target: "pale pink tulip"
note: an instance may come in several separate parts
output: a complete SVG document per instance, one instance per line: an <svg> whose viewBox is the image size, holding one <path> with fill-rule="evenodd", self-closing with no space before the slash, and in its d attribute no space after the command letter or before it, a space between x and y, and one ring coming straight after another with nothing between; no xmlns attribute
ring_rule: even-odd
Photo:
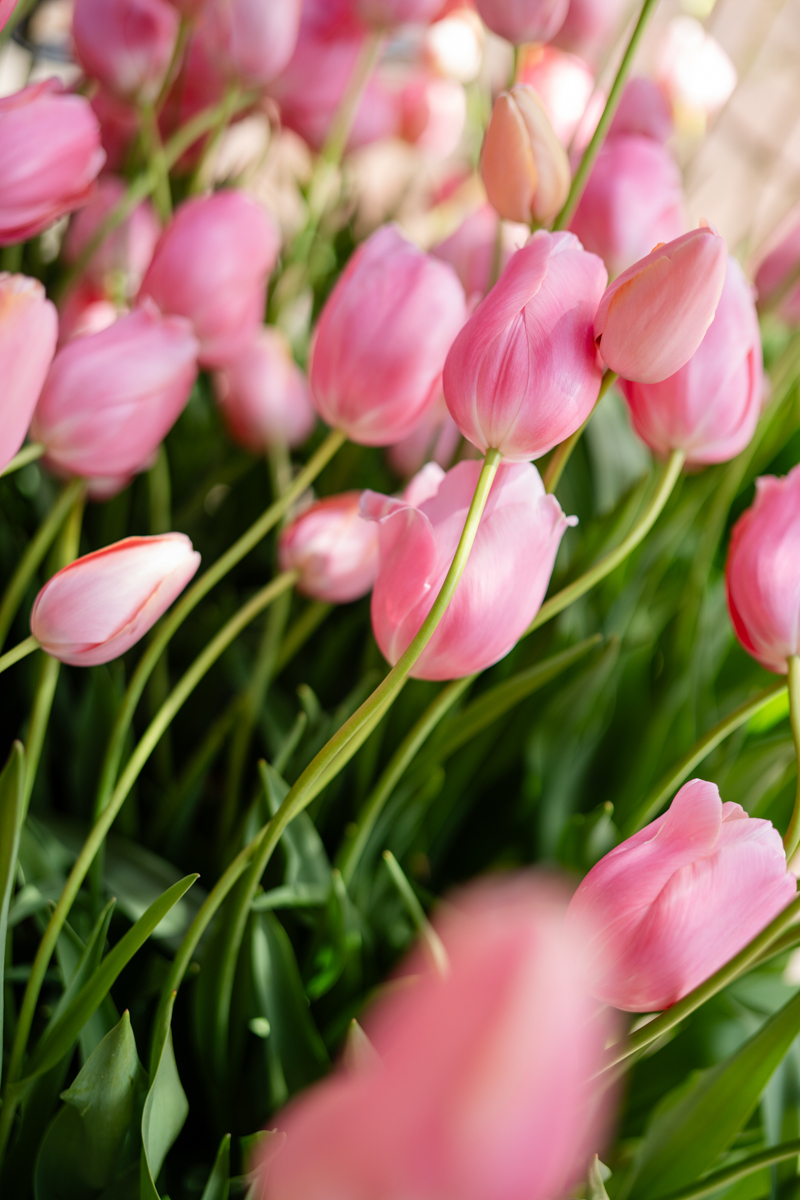
<svg viewBox="0 0 800 1200"><path fill-rule="evenodd" d="M539 232L511 259L499 281L475 311L455 341L444 368L443 383L448 407L462 434L482 451L493 447L515 462L539 457L577 430L591 411L598 397L602 372L593 341L592 323L607 277L601 259L584 251L574 234Z"/></svg>
<svg viewBox="0 0 800 1200"><path fill-rule="evenodd" d="M98 332L114 323L120 314L115 304L107 298L104 288L85 278L80 280L71 288L60 302L58 316L58 343L59 347L76 337Z"/></svg>
<svg viewBox="0 0 800 1200"><path fill-rule="evenodd" d="M86 265L85 274L90 281L98 284L106 295L126 300L136 295L150 263L161 231L160 224L152 204L147 200L139 204L127 218L105 237ZM127 193L127 183L119 178L105 175L99 182L91 200L72 220L63 244L63 253L66 263L75 263L109 214Z"/></svg>
<svg viewBox="0 0 800 1200"><path fill-rule="evenodd" d="M244 193L232 189L189 200L181 206L159 240L139 295L152 298L162 312L190 318L200 343L200 365L217 368L231 362L248 347L264 319L267 279L276 261L280 243L278 228L262 206Z"/></svg>
<svg viewBox="0 0 800 1200"><path fill-rule="evenodd" d="M594 61L610 48L614 37L619 33L629 7L626 0L570 0L566 17L554 40L556 45Z"/></svg>
<svg viewBox="0 0 800 1200"><path fill-rule="evenodd" d="M414 23L427 24L437 16L444 6L444 0L353 0L353 8L359 18L369 25L382 29L390 29L398 25Z"/></svg>
<svg viewBox="0 0 800 1200"><path fill-rule="evenodd" d="M93 477L129 477L144 469L187 403L196 375L197 342L187 321L178 317L163 318L149 302L100 332L72 340L59 351L48 374L31 426L32 437L47 446L46 463L60 473Z"/></svg>
<svg viewBox="0 0 800 1200"><path fill-rule="evenodd" d="M281 73L292 57L297 42L301 16L302 0L208 0L203 11L202 37L209 50L227 75L249 87L263 87Z"/></svg>
<svg viewBox="0 0 800 1200"><path fill-rule="evenodd" d="M558 213L568 196L571 178L567 156L551 125L541 101L533 89L525 84L516 84L509 91L503 92L496 99L484 138L481 157L481 172L488 200L503 218L521 223L548 222Z"/></svg>
<svg viewBox="0 0 800 1200"><path fill-rule="evenodd" d="M654 245L674 240L687 228L681 174L669 151L652 138L639 135L622 135L608 139L601 149L570 227L587 249L603 258L612 279L647 255Z"/></svg>
<svg viewBox="0 0 800 1200"><path fill-rule="evenodd" d="M795 467L785 478L767 476L756 480L756 500L737 522L732 532L726 568L728 606L735 632L745 649L768 669L780 674L787 674L789 657L800 654L800 496L800 467Z"/></svg>
<svg viewBox="0 0 800 1200"><path fill-rule="evenodd" d="M13 13L18 0L0 0L0 30L7 24Z"/></svg>
<svg viewBox="0 0 800 1200"><path fill-rule="evenodd" d="M98 122L87 100L80 96L65 94L57 81L47 80L0 99L0 246L27 240L85 202L105 159Z"/></svg>
<svg viewBox="0 0 800 1200"><path fill-rule="evenodd" d="M679 370L696 351L713 319L726 277L727 254L724 240L708 224L655 249L616 278L603 295L594 322L595 339L605 363L624 379L648 383L660 382Z"/></svg>
<svg viewBox="0 0 800 1200"><path fill-rule="evenodd" d="M344 430L351 440L367 445L389 445L407 435L438 396L445 357L466 315L463 289L452 267L425 254L405 239L394 225L379 229L356 251L325 304L317 327L310 374L313 399L320 414L328 424Z"/></svg>
<svg viewBox="0 0 800 1200"><path fill-rule="evenodd" d="M667 141L673 130L674 125L671 107L662 90L649 79L640 76L631 78L626 85L610 126L607 137L612 138L620 135L629 134L639 135L651 138L663 144Z"/></svg>
<svg viewBox="0 0 800 1200"><path fill-rule="evenodd" d="M247 349L226 368L215 376L215 389L223 417L232 437L249 451L263 454L271 445L282 444L291 447L302 445L314 428L316 417L306 377L294 361L287 340L276 328L263 326Z"/></svg>
<svg viewBox="0 0 800 1200"><path fill-rule="evenodd" d="M453 679L485 669L505 656L525 631L543 602L563 532L575 520L566 518L554 496L546 495L538 471L530 463L500 464L461 582L444 616L411 672L414 677L434 680ZM380 523L380 567L372 599L372 626L378 645L389 662L394 665L412 641L437 596L453 558L482 465L471 461L458 464L443 476L437 493L417 506L365 491L361 511Z"/></svg>
<svg viewBox="0 0 800 1200"><path fill-rule="evenodd" d="M159 536L128 538L76 560L61 570L48 581L37 596L31 615L31 631L48 654L67 664L88 667L108 662L122 655L144 636L177 597L198 569L200 557L185 534L170 533Z"/></svg>
<svg viewBox="0 0 800 1200"><path fill-rule="evenodd" d="M703 116L711 116L724 106L732 94L738 82L736 67L721 45L699 20L687 15L678 15L669 21L659 40L659 50L656 67L657 78L675 105Z"/></svg>
<svg viewBox="0 0 800 1200"><path fill-rule="evenodd" d="M178 33L179 19L177 12L166 0L75 0L72 33L77 56L86 73L122 98L152 101L158 94L172 58Z"/></svg>
<svg viewBox="0 0 800 1200"><path fill-rule="evenodd" d="M564 23L569 5L569 0L475 0L475 6L487 26L491 31L515 44L530 42L548 42L556 35Z"/></svg>
<svg viewBox="0 0 800 1200"><path fill-rule="evenodd" d="M452 235L432 248L431 254L453 266L464 288L470 306L482 299L489 288L497 245L498 214L490 205L484 204L468 216ZM505 223L501 232L500 259L498 266L498 275L504 269L514 252L527 240L528 230Z"/></svg>
<svg viewBox="0 0 800 1200"><path fill-rule="evenodd" d="M557 888L522 874L477 884L451 897L447 915L436 922L450 965L445 978L436 977L418 951L403 968L404 984L383 997L365 1017L366 1031L378 1055L348 1075L343 1069L293 1103L278 1121L288 1140L263 1173L259 1200L549 1200L566 1195L585 1174L591 1154L602 1150L614 1096L590 1082L603 1060L605 1041L614 1027L609 1015L590 1000L585 979L588 933L565 925L565 902Z"/></svg>
<svg viewBox="0 0 800 1200"><path fill-rule="evenodd" d="M445 405L443 394L434 406L426 411L412 431L403 439L387 448L387 459L393 470L401 477L408 478L421 469L425 463L432 462L445 469L451 465L462 436Z"/></svg>
<svg viewBox="0 0 800 1200"><path fill-rule="evenodd" d="M21 276L3 272L0 276L0 469L5 468L22 445L56 348L58 320L54 305L47 299L41 282Z"/></svg>
<svg viewBox="0 0 800 1200"><path fill-rule="evenodd" d="M430 77L420 73L401 88L399 99L399 133L402 139L439 160L447 159L458 147L464 128L467 112L466 94L462 85L455 80Z"/></svg>
<svg viewBox="0 0 800 1200"><path fill-rule="evenodd" d="M592 101L595 84L594 76L588 65L578 57L548 45L532 47L525 55L518 82L531 86L539 97L556 134L564 146L569 146L578 129L590 118L596 106ZM602 109L602 103L594 121L595 125Z"/></svg>
<svg viewBox="0 0 800 1200"><path fill-rule="evenodd" d="M313 504L303 512L281 533L279 541L279 561L281 570L296 570L301 572L297 587L303 594L328 603L346 603L366 595L374 584L378 568L378 530L375 524L360 515L361 492L353 491L325 498Z"/></svg>
<svg viewBox="0 0 800 1200"><path fill-rule="evenodd" d="M666 813L618 846L596 864L581 883L570 904L570 918L578 920L593 919L597 926L594 944L593 993L600 1001L628 1011L653 1012L674 1004L719 969L759 933L796 895L796 879L788 870L781 837L769 821L750 818L740 805L721 801L717 785L696 778L680 789Z"/></svg>
<svg viewBox="0 0 800 1200"><path fill-rule="evenodd" d="M796 211L791 214L788 225L779 231L779 241L762 260L758 268L755 281L760 306L775 307L781 316L791 324L800 323L800 220Z"/></svg>

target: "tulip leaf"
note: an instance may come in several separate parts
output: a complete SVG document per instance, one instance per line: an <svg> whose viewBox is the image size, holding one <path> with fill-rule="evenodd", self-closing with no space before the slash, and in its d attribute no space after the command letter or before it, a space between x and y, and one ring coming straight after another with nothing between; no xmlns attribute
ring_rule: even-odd
<svg viewBox="0 0 800 1200"><path fill-rule="evenodd" d="M601 1163L597 1155L595 1155L592 1161L588 1175L588 1200L609 1200L605 1185L605 1180L609 1178L611 1173L607 1167Z"/></svg>
<svg viewBox="0 0 800 1200"><path fill-rule="evenodd" d="M170 1029L144 1105L141 1124L142 1152L140 1175L140 1200L159 1200L156 1181L167 1154L182 1129L189 1111L189 1105L179 1078L173 1050L172 1034Z"/></svg>
<svg viewBox="0 0 800 1200"><path fill-rule="evenodd" d="M301 812L288 824L281 837L281 842L286 858L285 885L302 890L303 886L331 888L331 867L322 841L308 812ZM259 765L261 779L271 814L275 814L290 788L274 768L262 761Z"/></svg>
<svg viewBox="0 0 800 1200"><path fill-rule="evenodd" d="M766 1085L800 1030L800 993L797 993L786 1005L765 1022L761 1028L730 1057L713 1067L695 1075L666 1097L655 1111L634 1162L625 1193L632 1200L650 1200L667 1195L694 1181L717 1160L752 1114Z"/></svg>
<svg viewBox="0 0 800 1200"><path fill-rule="evenodd" d="M230 1184L230 1146L231 1138L230 1134L226 1134L223 1138L211 1173L200 1200L228 1200Z"/></svg>
<svg viewBox="0 0 800 1200"><path fill-rule="evenodd" d="M17 740L13 745L10 756L0 777L0 1039L3 1032L3 1007L5 951L9 909L14 886L20 835L24 817L24 783L25 769L24 748Z"/></svg>
<svg viewBox="0 0 800 1200"><path fill-rule="evenodd" d="M100 914L85 946L67 922L59 937L56 948L56 954L66 987L46 1028L45 1033L59 1020L77 994L99 966L103 955L109 926L115 907L115 901L111 900ZM102 1039L120 1019L111 999L108 995L101 1005L80 1030L79 1038L83 1060L86 1061Z"/></svg>

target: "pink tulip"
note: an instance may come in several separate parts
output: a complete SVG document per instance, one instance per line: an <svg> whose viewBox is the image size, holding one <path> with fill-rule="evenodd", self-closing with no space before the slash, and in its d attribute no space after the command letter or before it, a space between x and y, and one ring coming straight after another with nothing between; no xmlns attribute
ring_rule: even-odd
<svg viewBox="0 0 800 1200"><path fill-rule="evenodd" d="M377 1060L348 1074L342 1069L295 1101L278 1121L288 1140L263 1173L259 1200L434 1200L548 1200L566 1195L585 1174L591 1154L602 1149L611 1103L590 1082L601 1063L613 1022L588 998L585 983L587 933L565 926L563 898L555 888L523 875L476 884L451 898L448 915L436 923L449 960L447 977L437 978L417 951L403 970L405 981L366 1013L366 1031L377 1052Z"/></svg>
<svg viewBox="0 0 800 1200"><path fill-rule="evenodd" d="M77 56L86 73L122 98L153 101L158 94L172 58L178 33L179 19L177 12L166 0L75 0L72 31Z"/></svg>
<svg viewBox="0 0 800 1200"><path fill-rule="evenodd" d="M668 150L650 137L627 135L608 139L600 151L570 227L587 249L603 258L612 278L643 258L655 244L671 241L684 233L687 224L680 171Z"/></svg>
<svg viewBox="0 0 800 1200"><path fill-rule="evenodd" d="M603 295L594 322L595 339L603 359L610 368L625 379L647 383L659 382L674 374L688 361L697 349L713 319L725 281L727 256L724 240L708 224L655 249L616 278Z"/></svg>
<svg viewBox="0 0 800 1200"><path fill-rule="evenodd" d="M366 23L380 29L389 29L395 26L412 23L427 24L437 16L444 6L444 0L353 0L353 7L358 17Z"/></svg>
<svg viewBox="0 0 800 1200"><path fill-rule="evenodd" d="M636 433L658 454L663 455L674 449L684 449L689 464L703 464L727 461L741 452L751 442L761 411L763 376L760 331L751 288L736 260L729 256L726 279L714 319L694 355L676 374L659 383L649 384L623 382L621 386L628 403Z"/></svg>
<svg viewBox="0 0 800 1200"><path fill-rule="evenodd" d="M144 469L185 406L196 376L197 343L186 320L174 317L162 318L154 306L148 303L102 331L72 340L59 351L47 377L31 426L33 438L47 446L46 463L60 473L102 477L129 477Z"/></svg>
<svg viewBox="0 0 800 1200"><path fill-rule="evenodd" d="M628 134L645 136L664 144L672 133L674 124L670 104L661 89L646 77L633 77L627 83L611 123L607 137L611 138Z"/></svg>
<svg viewBox="0 0 800 1200"><path fill-rule="evenodd" d="M303 512L281 533L279 541L279 559L281 570L296 570L301 573L297 588L303 594L328 603L346 603L366 595L374 584L378 568L378 531L375 525L361 516L359 506L362 493L355 491L325 498L313 504Z"/></svg>
<svg viewBox="0 0 800 1200"><path fill-rule="evenodd" d="M48 654L67 664L86 667L106 663L122 655L144 636L177 597L198 569L200 557L185 534L169 533L161 536L128 538L76 560L61 570L48 581L37 596L31 615L31 631Z"/></svg>
<svg viewBox="0 0 800 1200"><path fill-rule="evenodd" d="M595 61L604 51L610 49L612 40L619 33L628 9L627 0L569 0L567 15L555 38L555 44L565 49Z"/></svg>
<svg viewBox="0 0 800 1200"><path fill-rule="evenodd" d="M484 22L491 31L515 44L530 42L548 42L556 35L564 23L569 5L569 0L475 0L475 5Z"/></svg>
<svg viewBox="0 0 800 1200"><path fill-rule="evenodd" d="M162 108L159 121L162 138L168 139L202 110L218 105L224 97L228 83L223 73L214 47L206 45L204 38L207 28L202 24L195 34L189 39L179 71ZM178 165L182 169L188 169L196 164L206 142L201 136L180 159ZM246 110L241 110L237 116L242 117Z"/></svg>
<svg viewBox="0 0 800 1200"><path fill-rule="evenodd" d="M106 294L103 288L84 277L74 285L60 302L58 317L58 343L59 347L76 337L98 332L114 323L120 314L115 304L106 298Z"/></svg>
<svg viewBox="0 0 800 1200"><path fill-rule="evenodd" d="M226 368L215 376L215 388L223 417L232 437L248 450L262 455L271 445L282 444L292 448L303 444L313 430L316 418L306 377L294 362L286 339L276 328L263 326L248 348Z"/></svg>
<svg viewBox="0 0 800 1200"><path fill-rule="evenodd" d="M0 0L0 30L7 24L13 13L18 0Z"/></svg>
<svg viewBox="0 0 800 1200"><path fill-rule="evenodd" d="M0 470L4 469L20 449L31 421L35 407L56 348L58 321L54 305L46 298L43 286L36 280L0 272L0 396Z"/></svg>
<svg viewBox="0 0 800 1200"><path fill-rule="evenodd" d="M512 257L500 280L475 311L455 341L445 365L443 380L447 405L462 434L482 451L495 447L511 461L523 461L539 457L577 430L591 411L598 397L602 373L592 336L592 321L607 278L601 259L584 251L574 234L539 232Z"/></svg>
<svg viewBox="0 0 800 1200"><path fill-rule="evenodd" d="M787 674L789 657L800 654L800 572L797 568L800 558L800 467L795 467L785 478L767 476L756 480L756 500L733 527L726 568L728 605L735 633L746 650L768 669L780 674Z"/></svg>
<svg viewBox="0 0 800 1200"><path fill-rule="evenodd" d="M276 225L259 203L237 190L227 190L184 202L160 238L139 295L152 298L163 312L188 317L192 322L200 344L199 364L208 367L226 366L247 348L262 323L266 302L266 281L277 257L280 241Z"/></svg>
<svg viewBox="0 0 800 1200"><path fill-rule="evenodd" d="M64 94L56 80L47 80L0 99L0 246L27 240L85 202L93 182L104 162L105 154L101 148L98 122L84 97Z"/></svg>
<svg viewBox="0 0 800 1200"><path fill-rule="evenodd" d="M86 265L85 273L87 278L100 286L106 295L129 299L137 293L151 260L161 229L154 209L150 201L142 201L124 221L105 237ZM76 262L105 219L126 194L127 184L122 179L105 175L99 182L90 201L72 220L63 244L63 253L67 264Z"/></svg>
<svg viewBox="0 0 800 1200"><path fill-rule="evenodd" d="M208 0L203 13L202 39L227 75L249 87L263 87L278 75L291 60L297 41L300 24L302 0Z"/></svg>
<svg viewBox="0 0 800 1200"><path fill-rule="evenodd" d="M91 107L100 125L101 144L106 156L105 168L110 171L119 171L123 169L133 142L139 133L140 119L135 106L123 101L106 89L98 87L91 99Z"/></svg>
<svg viewBox="0 0 800 1200"><path fill-rule="evenodd" d="M789 226L779 231L780 240L762 260L757 271L755 282L760 304L770 307L775 305L781 316L791 324L800 323L800 220L796 211L791 214Z"/></svg>
<svg viewBox="0 0 800 1200"><path fill-rule="evenodd" d="M411 673L414 677L435 680L458 678L485 669L504 657L524 633L543 601L563 532L574 520L565 517L555 497L546 495L538 471L530 463L500 465L465 571L448 609ZM417 506L365 491L361 512L380 523L380 567L372 599L372 627L380 650L391 664L396 663L420 628L439 591L454 556L480 472L480 463L468 460L443 473L437 493Z"/></svg>
<svg viewBox="0 0 800 1200"><path fill-rule="evenodd" d="M452 235L432 248L431 253L453 267L458 275L470 305L483 298L489 287L496 249L498 215L488 203L468 215ZM499 271L503 270L513 254L527 239L528 231L504 223L502 230Z"/></svg>
<svg viewBox="0 0 800 1200"><path fill-rule="evenodd" d="M465 126L467 108L466 94L462 85L454 80L430 77L421 74L407 82L401 90L399 100L399 134L404 140L440 160L448 158L458 147Z"/></svg>
<svg viewBox="0 0 800 1200"><path fill-rule="evenodd" d="M696 778L680 789L667 812L606 855L589 872L570 901L570 918L578 920L593 918L599 928L594 940L593 993L601 1001L630 1012L653 1012L674 1004L731 959L792 901L796 892L796 878L788 871L781 838L769 821L750 818L740 805L721 801L717 785Z"/></svg>
<svg viewBox="0 0 800 1200"><path fill-rule="evenodd" d="M351 440L367 445L389 445L407 435L437 398L445 357L466 316L463 289L451 267L421 252L403 237L395 226L385 226L372 235L354 254L325 304L317 328L310 374L313 399L322 418L332 426L345 430Z"/></svg>
<svg viewBox="0 0 800 1200"><path fill-rule="evenodd" d="M408 478L420 470L425 463L432 462L445 469L451 465L462 436L447 409L444 397L440 396L433 408L427 410L413 429L407 436L387 449L387 459L393 470L401 477Z"/></svg>

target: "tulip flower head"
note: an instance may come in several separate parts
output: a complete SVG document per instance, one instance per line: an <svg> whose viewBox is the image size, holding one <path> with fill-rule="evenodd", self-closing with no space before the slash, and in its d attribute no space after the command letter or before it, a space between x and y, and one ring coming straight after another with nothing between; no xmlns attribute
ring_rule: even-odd
<svg viewBox="0 0 800 1200"><path fill-rule="evenodd" d="M279 561L282 570L298 570L301 575L296 588L304 594L329 603L347 603L367 594L374 584L378 568L378 530L374 523L363 518L360 512L361 493L356 491L325 498L311 505L284 529L279 539Z"/></svg>
<svg viewBox="0 0 800 1200"><path fill-rule="evenodd" d="M263 87L277 76L290 61L297 42L301 16L302 0L208 0L203 11L202 39L225 73L245 86Z"/></svg>
<svg viewBox="0 0 800 1200"><path fill-rule="evenodd" d="M313 430L316 420L306 377L293 360L290 348L283 334L275 328L263 326L247 349L227 367L215 375L214 381L216 394L224 420L234 440L252 452L262 454L271 446L282 444L292 448L301 445Z"/></svg>
<svg viewBox="0 0 800 1200"><path fill-rule="evenodd" d="M131 537L76 560L55 574L38 593L31 615L31 631L46 652L64 663L77 666L92 666L108 662L122 655L144 636L182 591L198 569L200 558L187 536L178 533L149 537Z"/></svg>
<svg viewBox="0 0 800 1200"><path fill-rule="evenodd" d="M153 101L158 94L172 58L178 34L179 18L175 8L165 0L75 0L72 33L78 58L87 73L123 99Z"/></svg>
<svg viewBox="0 0 800 1200"><path fill-rule="evenodd" d="M491 31L515 44L531 42L548 42L559 32L566 18L570 0L476 0L476 7L485 24Z"/></svg>
<svg viewBox="0 0 800 1200"><path fill-rule="evenodd" d="M130 299L136 295L152 258L161 230L159 221L150 201L145 200L121 223L105 237L86 265L85 277L100 287L107 295ZM69 263L76 262L110 213L125 195L128 186L122 179L107 175L100 180L91 199L73 218L64 241L64 258Z"/></svg>
<svg viewBox="0 0 800 1200"><path fill-rule="evenodd" d="M571 176L566 152L555 134L542 104L533 89L524 84L518 84L497 97L484 139L481 168L488 198L502 218L528 224L532 218L540 222L549 221L560 210L568 195Z"/></svg>
<svg viewBox="0 0 800 1200"><path fill-rule="evenodd" d="M0 470L6 467L22 445L56 348L58 319L54 305L46 298L43 286L36 280L3 272L0 276L0 422Z"/></svg>
<svg viewBox="0 0 800 1200"><path fill-rule="evenodd" d="M796 893L796 878L789 872L780 835L769 821L751 818L738 803L722 802L716 784L695 779L680 789L667 812L610 852L593 867L578 888L570 904L570 917L583 920L591 916L598 925L592 948L597 957L592 976L595 997L625 1011L653 1012L674 1004L730 960L791 902Z"/></svg>

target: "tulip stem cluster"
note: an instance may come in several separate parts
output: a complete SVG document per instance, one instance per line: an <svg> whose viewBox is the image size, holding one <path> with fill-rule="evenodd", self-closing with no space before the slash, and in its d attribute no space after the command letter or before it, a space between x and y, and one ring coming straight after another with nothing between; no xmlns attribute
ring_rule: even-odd
<svg viewBox="0 0 800 1200"><path fill-rule="evenodd" d="M784 839L787 861L791 862L792 858L800 844L800 658L793 654L788 661L788 684L790 711L790 720L798 767L797 793L791 820Z"/></svg>

